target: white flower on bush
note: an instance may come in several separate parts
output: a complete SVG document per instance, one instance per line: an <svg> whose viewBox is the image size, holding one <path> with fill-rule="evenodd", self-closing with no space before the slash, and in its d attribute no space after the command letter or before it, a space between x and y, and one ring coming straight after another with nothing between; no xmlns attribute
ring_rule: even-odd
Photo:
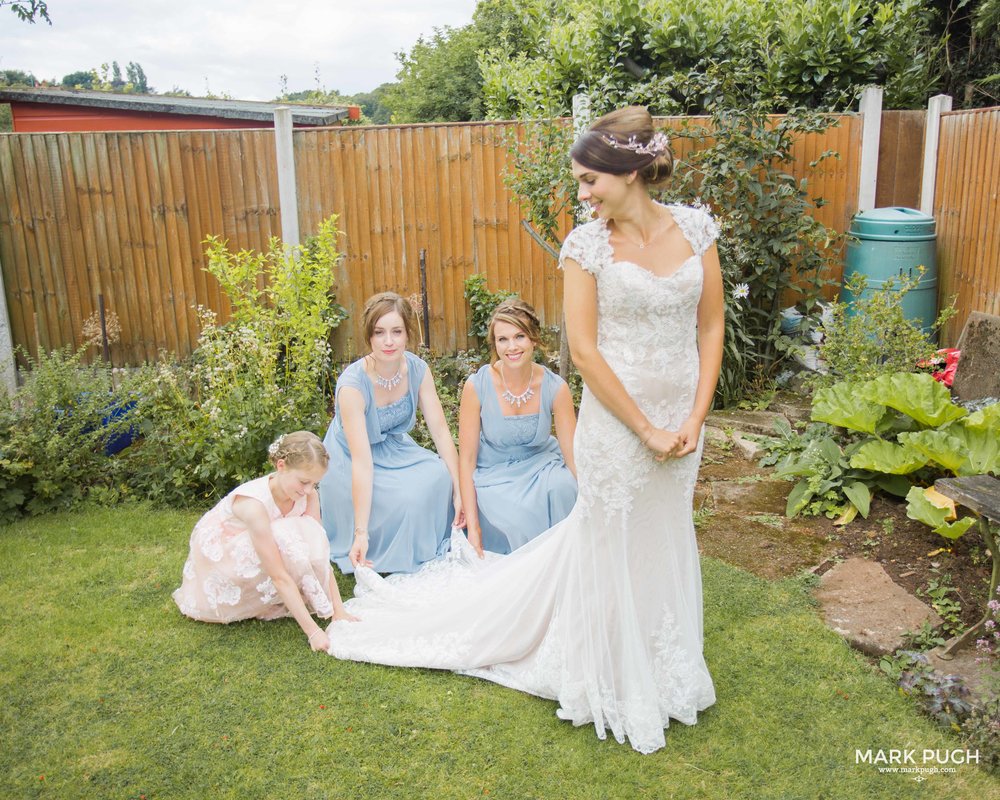
<svg viewBox="0 0 1000 800"><path fill-rule="evenodd" d="M731 293L732 299L735 301L739 301L748 298L750 292L748 283L739 283L734 286Z"/></svg>

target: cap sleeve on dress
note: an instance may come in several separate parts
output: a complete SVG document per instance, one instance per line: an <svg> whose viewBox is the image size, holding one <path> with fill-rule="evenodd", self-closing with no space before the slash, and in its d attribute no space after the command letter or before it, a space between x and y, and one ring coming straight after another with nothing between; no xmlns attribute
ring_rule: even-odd
<svg viewBox="0 0 1000 800"><path fill-rule="evenodd" d="M611 261L612 249L608 240L607 232L601 220L595 220L571 231L564 241L559 255L559 267L564 268L564 260L569 259L576 261L584 270L593 275L598 275L604 266Z"/></svg>
<svg viewBox="0 0 1000 800"><path fill-rule="evenodd" d="M360 360L353 363L343 370L338 378L336 385L336 394L339 395L340 389L347 387L357 389L367 396L367 381L366 377L363 373L363 362Z"/></svg>
<svg viewBox="0 0 1000 800"><path fill-rule="evenodd" d="M691 245L696 255L702 256L718 238L719 232L718 224L707 208L700 206L674 206L675 218Z"/></svg>

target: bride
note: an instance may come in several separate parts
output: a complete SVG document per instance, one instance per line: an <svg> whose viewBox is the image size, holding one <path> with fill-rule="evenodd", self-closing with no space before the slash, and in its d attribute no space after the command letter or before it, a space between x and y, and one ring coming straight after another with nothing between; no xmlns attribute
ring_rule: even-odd
<svg viewBox="0 0 1000 800"><path fill-rule="evenodd" d="M363 566L357 571L356 597L346 604L362 623L334 622L329 629L331 655L360 661L455 670L559 702L558 716L579 725L593 723L599 738L609 729L615 738L646 754L663 747L670 718L689 724L716 699L704 658L700 567L692 517L693 494L701 452L701 430L711 402L721 362L723 337L723 290L712 218L701 208L654 203L646 189L669 179L673 163L665 135L655 132L646 108L628 107L599 118L572 147L572 167L581 200L589 204L597 218L573 230L564 243L559 261L565 270L564 307L571 354L585 384L574 443L579 481L579 500L567 518L510 555L479 559L462 535L453 534L452 553L413 574L384 579ZM364 564L364 539L351 552L355 563Z"/></svg>

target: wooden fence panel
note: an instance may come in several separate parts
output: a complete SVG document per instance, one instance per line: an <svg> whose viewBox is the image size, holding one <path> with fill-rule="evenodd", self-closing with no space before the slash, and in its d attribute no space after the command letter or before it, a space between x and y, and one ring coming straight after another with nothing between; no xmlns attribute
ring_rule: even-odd
<svg viewBox="0 0 1000 800"><path fill-rule="evenodd" d="M934 214L937 220L937 246L939 281L939 297L944 303L954 295L959 312L947 325L942 338L945 344L955 344L971 310L1000 315L1000 163L1000 107L965 111L947 112L942 116L934 207Z"/></svg>
<svg viewBox="0 0 1000 800"><path fill-rule="evenodd" d="M224 237L232 249L262 249L281 231L273 132L266 130L18 134L0 136L0 252L14 340L29 351L81 342L81 322L96 310L98 293L121 320L124 338L111 351L116 365L154 359L161 347L186 356L198 338L197 304L227 316L230 308L216 281L205 273L204 240L208 234ZM338 213L345 257L333 277L338 299L352 314L334 339L341 356L362 352L361 309L367 296L389 288L409 296L420 292L419 254L426 251L431 344L439 352L468 347L468 317L462 282L474 272L485 273L490 289L513 289L536 307L546 325L558 325L561 312L561 276L554 262L522 228L520 206L503 181L511 161L506 142L525 133L517 123L481 122L298 130L293 131L300 224L304 235L315 231L322 218ZM811 194L828 202L816 215L837 231L845 231L856 206L860 118L849 113L824 133L809 135L796 145L794 175L809 178ZM676 158L684 160L697 143L678 139ZM841 157L808 166L824 150L838 151ZM683 119L658 119L663 127L677 128Z"/></svg>
<svg viewBox="0 0 1000 800"><path fill-rule="evenodd" d="M875 206L880 207L900 206L918 209L922 177L924 133L927 113L921 109L901 111L883 111L882 116L882 125L879 148L878 175Z"/></svg>

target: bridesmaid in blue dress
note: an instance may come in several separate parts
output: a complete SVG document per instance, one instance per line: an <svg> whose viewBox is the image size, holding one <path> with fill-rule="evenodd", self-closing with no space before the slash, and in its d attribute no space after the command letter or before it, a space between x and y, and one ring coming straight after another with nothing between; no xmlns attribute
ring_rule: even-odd
<svg viewBox="0 0 1000 800"><path fill-rule="evenodd" d="M532 360L535 348L540 342L540 324L533 307L515 297L498 305L490 321L488 339L496 359L468 379L461 398L459 429L460 453L460 481L469 541L482 557L483 550L508 554L568 516L577 496L573 444L576 420L570 389L562 378ZM556 437L551 435L554 416Z"/></svg>
<svg viewBox="0 0 1000 800"><path fill-rule="evenodd" d="M319 486L322 518L330 543L331 560L346 574L362 563L380 572L410 572L447 551L451 526L465 525L458 482L458 455L427 364L405 347L416 340L416 317L408 301L391 291L370 297L364 310L364 331L372 352L347 367L336 382L335 415L323 442L330 455L329 467ZM420 447L409 435L420 409L439 455Z"/></svg>

